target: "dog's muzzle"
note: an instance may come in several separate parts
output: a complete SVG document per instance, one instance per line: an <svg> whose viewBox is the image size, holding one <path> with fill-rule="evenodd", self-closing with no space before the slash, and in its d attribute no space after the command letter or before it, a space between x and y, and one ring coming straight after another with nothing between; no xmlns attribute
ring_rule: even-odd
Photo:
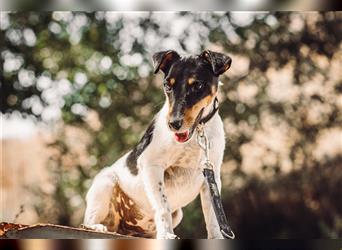
<svg viewBox="0 0 342 250"><path fill-rule="evenodd" d="M175 138L176 141L182 143L186 142L190 140L195 130L198 125L200 120L201 120L204 109L204 107L199 113L195 120L195 121L191 128L183 132L174 132ZM183 121L184 120L174 120L170 122L169 121L169 125L170 129L178 130L181 128Z"/></svg>

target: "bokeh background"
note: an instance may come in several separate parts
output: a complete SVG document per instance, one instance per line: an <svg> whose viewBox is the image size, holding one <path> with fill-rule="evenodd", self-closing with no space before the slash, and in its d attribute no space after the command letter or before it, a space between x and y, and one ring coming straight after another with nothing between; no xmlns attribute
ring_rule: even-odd
<svg viewBox="0 0 342 250"><path fill-rule="evenodd" d="M80 12L1 12L1 152L1 206L0 221L28 224L45 222L76 226L82 222L85 205L85 195L93 178L100 169L111 164L137 142L147 125L163 104L162 75L152 75L151 54L160 50L173 49L183 54L197 54L206 49L227 53L233 59L232 68L221 77L220 110L226 133L226 147L222 175L223 185L222 198L227 215L238 238L342 238L342 127L342 12L163 12L137 12L133 13L103 12L84 13ZM206 238L206 233L199 198L184 209L184 219L175 231L183 238Z"/></svg>

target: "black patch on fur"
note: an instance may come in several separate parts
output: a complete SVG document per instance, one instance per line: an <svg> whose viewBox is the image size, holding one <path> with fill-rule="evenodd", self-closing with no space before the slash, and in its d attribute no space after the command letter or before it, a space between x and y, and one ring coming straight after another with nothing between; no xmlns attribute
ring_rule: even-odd
<svg viewBox="0 0 342 250"><path fill-rule="evenodd" d="M152 121L152 122L149 126L145 132L143 136L138 143L134 148L129 154L126 160L126 164L129 169L131 173L131 174L136 175L138 174L137 161L138 158L150 143L151 143L153 135L154 125L154 121Z"/></svg>

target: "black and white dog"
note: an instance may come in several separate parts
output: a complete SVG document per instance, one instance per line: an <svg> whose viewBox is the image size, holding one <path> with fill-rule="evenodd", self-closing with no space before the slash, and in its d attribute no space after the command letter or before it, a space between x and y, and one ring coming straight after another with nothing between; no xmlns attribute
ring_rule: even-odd
<svg viewBox="0 0 342 250"><path fill-rule="evenodd" d="M84 225L89 228L100 231L112 231L127 235L165 239L175 238L173 230L182 220L182 208L195 199L199 193L208 234L208 238L223 238L212 207L209 190L202 173L201 165L204 155L196 141L195 134L198 119L208 115L215 104L218 88L218 77L226 71L231 66L231 58L223 54L207 50L194 57L181 57L177 52L170 50L159 52L153 55L153 60L156 74L160 69L164 74L164 89L166 100L161 110L156 116L135 148L127 153L111 166L103 169L95 178L87 195L87 205L84 221ZM223 124L219 114L215 113L205 124L205 131L210 142L210 160L214 163L215 179L221 190L220 170L223 158L225 143Z"/></svg>

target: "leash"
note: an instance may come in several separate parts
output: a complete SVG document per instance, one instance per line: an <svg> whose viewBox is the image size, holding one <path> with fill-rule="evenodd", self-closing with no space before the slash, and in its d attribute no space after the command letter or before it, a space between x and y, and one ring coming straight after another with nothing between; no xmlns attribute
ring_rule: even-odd
<svg viewBox="0 0 342 250"><path fill-rule="evenodd" d="M210 191L211 199L215 214L217 220L222 234L225 238L234 239L235 235L228 223L228 221L224 211L220 195L215 178L214 171L214 167L213 163L209 159L209 143L208 138L205 132L204 127L205 123L209 121L214 115L218 109L218 99L215 97L213 109L207 116L201 119L199 123L196 127L197 133L197 142L202 150L204 151L205 159L203 163L203 174L207 182Z"/></svg>

